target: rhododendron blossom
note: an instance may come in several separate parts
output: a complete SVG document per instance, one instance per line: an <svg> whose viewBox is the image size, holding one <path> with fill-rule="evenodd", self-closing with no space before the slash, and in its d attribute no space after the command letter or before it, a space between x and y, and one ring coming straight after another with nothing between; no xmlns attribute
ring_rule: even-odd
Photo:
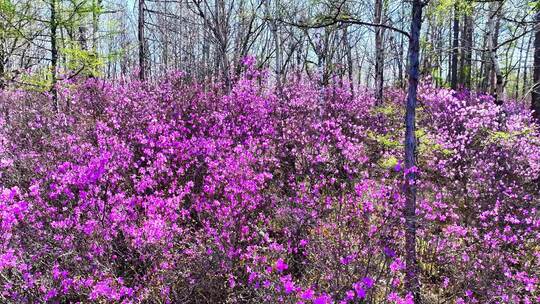
<svg viewBox="0 0 540 304"><path fill-rule="evenodd" d="M279 91L261 73L252 68L254 58L245 58L246 72L227 93L215 85L192 83L181 74L172 74L155 84L136 81L110 82L95 78L69 84L59 90L59 100L74 105L69 111L53 112L49 97L34 92L4 91L0 95L0 302L5 303L324 303L413 303L405 289L404 208L403 126L404 92L390 88L379 106L368 89L351 93L348 84L337 81L324 86L299 76L284 83ZM490 96L435 88L427 81L420 86L417 131L418 217L417 241L420 283L427 303L537 303L540 290L540 219L539 214L540 136L528 110L515 100L496 106Z"/></svg>

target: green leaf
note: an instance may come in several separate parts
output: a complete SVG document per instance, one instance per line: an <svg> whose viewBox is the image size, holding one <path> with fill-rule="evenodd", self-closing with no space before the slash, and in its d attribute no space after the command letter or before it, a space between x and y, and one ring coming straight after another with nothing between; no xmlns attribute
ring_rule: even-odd
<svg viewBox="0 0 540 304"><path fill-rule="evenodd" d="M398 159L394 156L390 156L386 158L385 158L380 161L380 166L385 169L393 169L398 163Z"/></svg>

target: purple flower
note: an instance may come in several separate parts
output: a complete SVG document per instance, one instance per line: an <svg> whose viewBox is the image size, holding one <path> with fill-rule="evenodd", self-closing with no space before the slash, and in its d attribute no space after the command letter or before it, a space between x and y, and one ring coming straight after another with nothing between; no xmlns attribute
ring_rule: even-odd
<svg viewBox="0 0 540 304"><path fill-rule="evenodd" d="M314 304L330 304L332 302L330 297L328 295L324 294L322 294L313 301Z"/></svg>
<svg viewBox="0 0 540 304"><path fill-rule="evenodd" d="M304 300L309 300L313 299L314 295L314 291L311 289L309 288L302 292L301 297Z"/></svg>
<svg viewBox="0 0 540 304"><path fill-rule="evenodd" d="M363 282L364 286L368 289L371 289L373 287L374 283L373 279L369 277L365 277L363 280Z"/></svg>
<svg viewBox="0 0 540 304"><path fill-rule="evenodd" d="M385 246L383 250L384 254L388 257L392 258L396 255L394 250L389 247Z"/></svg>
<svg viewBox="0 0 540 304"><path fill-rule="evenodd" d="M276 261L275 266L278 272L282 272L288 269L288 265L280 258Z"/></svg>
<svg viewBox="0 0 540 304"><path fill-rule="evenodd" d="M361 299L364 299L366 296L366 292L364 288L363 288L361 283L355 283L354 282L353 287L356 292L357 297Z"/></svg>

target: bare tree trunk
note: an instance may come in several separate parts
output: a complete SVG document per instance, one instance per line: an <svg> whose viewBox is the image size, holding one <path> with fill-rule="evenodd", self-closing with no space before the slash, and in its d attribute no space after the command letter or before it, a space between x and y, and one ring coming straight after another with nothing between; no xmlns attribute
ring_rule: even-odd
<svg viewBox="0 0 540 304"><path fill-rule="evenodd" d="M78 39L80 44L81 50L88 51L88 43L86 35L87 35L87 30L85 26L79 26L79 39Z"/></svg>
<svg viewBox="0 0 540 304"><path fill-rule="evenodd" d="M472 53L474 25L472 16L473 12L469 12L464 14L463 20L462 43L462 51L460 73L461 74L460 79L461 84L466 88L471 88L472 57Z"/></svg>
<svg viewBox="0 0 540 304"><path fill-rule="evenodd" d="M398 51L397 57L398 55L398 86L399 88L403 88L405 83L404 78L404 40L402 36L400 39L399 47L397 53Z"/></svg>
<svg viewBox="0 0 540 304"><path fill-rule="evenodd" d="M121 24L121 31L122 29L120 36L120 48L124 50L128 48L128 38L126 37L127 29L126 25L124 21L122 21ZM123 54L121 58L120 63L120 73L123 79L128 73L129 58L128 58L127 54Z"/></svg>
<svg viewBox="0 0 540 304"><path fill-rule="evenodd" d="M4 28L4 24L0 22L0 90L4 89L6 86L6 74L5 76L6 70L6 59L5 46L6 38L5 36L6 32Z"/></svg>
<svg viewBox="0 0 540 304"><path fill-rule="evenodd" d="M399 58L398 56L399 63L398 67L399 71L399 86L400 88L404 88L405 83L404 70L404 64L405 60L404 55L404 44L405 40L403 35L400 35ZM405 16L405 7L404 2L401 2L401 16ZM401 29L402 30L404 30L404 26L402 22Z"/></svg>
<svg viewBox="0 0 540 304"><path fill-rule="evenodd" d="M371 85L371 76L370 78L372 71L372 64L371 66L368 62L367 74L366 72L365 79L365 85L366 87L370 87Z"/></svg>
<svg viewBox="0 0 540 304"><path fill-rule="evenodd" d="M51 50L51 87L50 92L52 96L53 100L53 105L56 112L60 111L58 102L57 79L58 50L57 43L57 29L58 25L57 21L56 0L51 0L50 5L50 28Z"/></svg>
<svg viewBox="0 0 540 304"><path fill-rule="evenodd" d="M346 25L343 30L343 37L346 49L345 52L346 52L347 64L347 71L349 84L352 97L354 98L355 93L354 90L353 69L352 47L351 46L349 39L348 32L348 28Z"/></svg>
<svg viewBox="0 0 540 304"><path fill-rule="evenodd" d="M487 92L489 84L489 76L491 73L491 61L488 54L490 52L485 50L488 46L488 40L490 39L489 34L487 31L484 36L483 46L484 50L482 51L481 58L481 62L480 71L481 79L479 83L479 90L485 92ZM489 20L487 24L489 28Z"/></svg>
<svg viewBox="0 0 540 304"><path fill-rule="evenodd" d="M434 52L430 50L421 48L419 57L423 59L420 63L420 70L424 71L424 73L431 74L432 68L432 58L431 58ZM430 21L426 25L426 30L425 30L428 41L433 41L433 37L430 37L430 35L434 26L433 27Z"/></svg>
<svg viewBox="0 0 540 304"><path fill-rule="evenodd" d="M99 17L101 13L102 4L102 0L93 0L92 22L92 46L93 52L97 54L98 48L98 42L99 42L98 38L99 24Z"/></svg>
<svg viewBox="0 0 540 304"><path fill-rule="evenodd" d="M382 103L383 99L384 74L384 51L383 47L384 39L384 28L379 26L375 27L375 88L375 93L376 103L378 104ZM374 24L382 24L383 16L383 0L375 0L375 9Z"/></svg>
<svg viewBox="0 0 540 304"><path fill-rule="evenodd" d="M210 40L209 23L207 18L204 18L203 29L202 27L203 33L202 58L203 62L203 71L202 76L207 77L210 70L211 65L210 64ZM206 15L206 7L202 8L203 12L203 15Z"/></svg>
<svg viewBox="0 0 540 304"><path fill-rule="evenodd" d="M226 9L225 0L215 0L214 2L215 6L214 25L215 23L214 30L215 37L218 43L216 53L219 64L221 68L222 79L223 79L226 90L229 91L231 87L230 72L230 66L227 51L229 39L228 34L228 23L229 17L227 14Z"/></svg>
<svg viewBox="0 0 540 304"><path fill-rule="evenodd" d="M358 67L358 73L357 75L358 79L357 86L360 88L362 85L362 74L364 63L365 58L365 54L364 53L361 57ZM358 53L358 51L356 48L356 57L360 57Z"/></svg>
<svg viewBox="0 0 540 304"><path fill-rule="evenodd" d="M275 64L276 82L279 93L282 89L282 50L278 31L277 24L274 18L270 18L270 1L265 1L265 6L267 17L269 18L269 22L270 30L272 34L274 43L275 53Z"/></svg>
<svg viewBox="0 0 540 304"><path fill-rule="evenodd" d="M442 68L441 65L441 56L440 52L435 52L433 56L434 57L433 62L434 68L431 72L432 75L434 75L434 79L436 87L441 85L441 81L440 77ZM436 26L434 26L432 30L432 42L435 49L442 50L442 45L440 37L440 27Z"/></svg>
<svg viewBox="0 0 540 304"><path fill-rule="evenodd" d="M144 10L145 0L139 0L138 7L139 11L138 12L138 42L139 52L138 56L139 62L139 79L144 81L146 78L146 56L145 52L146 50L144 30L145 21L144 16Z"/></svg>
<svg viewBox="0 0 540 304"><path fill-rule="evenodd" d="M419 271L416 250L416 228L417 224L416 209L416 145L415 125L416 115L417 93L419 74L420 31L421 29L423 4L421 0L413 0L412 5L412 13L410 37L409 48L409 70L408 91L406 107L405 126L405 187L406 201L404 213L406 224L405 232L406 268L405 287L407 291L413 295L415 304L421 303L420 290Z"/></svg>
<svg viewBox="0 0 540 304"><path fill-rule="evenodd" d="M522 94L524 98L528 93L529 88L528 87L528 67L529 55L532 42L535 35L531 35L527 44L527 46L524 59L524 64L523 79Z"/></svg>
<svg viewBox="0 0 540 304"><path fill-rule="evenodd" d="M499 11L502 5L503 4L495 0L494 2L490 3L490 14L488 22L488 48L492 66L493 66L493 71L495 78L495 83L492 85L492 89L496 104L498 105L502 105L502 101L504 90L504 81L499 62L497 52L498 29L499 29L498 22L499 24Z"/></svg>
<svg viewBox="0 0 540 304"><path fill-rule="evenodd" d="M447 83L451 83L452 75L452 61L453 57L452 54L452 50L450 50L450 51L448 54L448 68L447 79ZM448 45L451 46L453 42L452 30L453 22L452 20L449 24L450 25L448 37L449 37Z"/></svg>
<svg viewBox="0 0 540 304"><path fill-rule="evenodd" d="M526 39L524 38L521 43L519 53L519 55L517 67L517 75L515 84L514 89L514 97L516 100L519 96L519 88L521 72L522 68L523 58L523 51L524 53Z"/></svg>
<svg viewBox="0 0 540 304"><path fill-rule="evenodd" d="M246 14L247 10L244 6L244 0L240 0L238 7L238 15L239 21L237 27L236 35L234 43L234 53L233 57L234 71L234 75L237 76L239 75L242 69L241 60L243 56L242 48L243 50L243 38L247 36L248 34L247 30L249 25L247 21Z"/></svg>
<svg viewBox="0 0 540 304"><path fill-rule="evenodd" d="M3 47L3 41L0 40L0 90L4 89L6 85L5 80L5 57Z"/></svg>
<svg viewBox="0 0 540 304"><path fill-rule="evenodd" d="M454 6L454 11L453 26L452 30L453 34L452 46L451 73L451 89L457 89L458 79L458 68L459 46L459 15L458 6L457 2Z"/></svg>
<svg viewBox="0 0 540 304"><path fill-rule="evenodd" d="M540 11L537 11L535 18L535 32L534 49L533 78L532 103L532 109L534 112L534 117L540 122Z"/></svg>

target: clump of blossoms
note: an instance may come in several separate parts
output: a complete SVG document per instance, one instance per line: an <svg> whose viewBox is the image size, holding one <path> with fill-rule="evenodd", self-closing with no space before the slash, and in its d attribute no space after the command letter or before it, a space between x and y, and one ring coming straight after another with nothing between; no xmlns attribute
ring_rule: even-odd
<svg viewBox="0 0 540 304"><path fill-rule="evenodd" d="M272 303L412 303L404 288L404 231L402 183L403 92L390 89L383 104L376 107L372 94L363 90L351 94L348 86L337 79L326 88L301 77L287 82L279 92L268 82L264 73L252 69L253 60L244 61L246 71L229 92L223 92L218 85L189 83L181 74L172 74L156 84L127 81L117 84L95 78L72 83L59 89L62 112L53 112L50 98L33 92L5 91L0 95L0 302L13 303L57 302ZM538 249L540 220L538 215L540 163L540 136L526 109L513 100L498 108L488 96L436 88L426 84L421 88L419 116L419 212L418 249L423 297L428 301L449 301L459 303L538 303L540 256Z"/></svg>

